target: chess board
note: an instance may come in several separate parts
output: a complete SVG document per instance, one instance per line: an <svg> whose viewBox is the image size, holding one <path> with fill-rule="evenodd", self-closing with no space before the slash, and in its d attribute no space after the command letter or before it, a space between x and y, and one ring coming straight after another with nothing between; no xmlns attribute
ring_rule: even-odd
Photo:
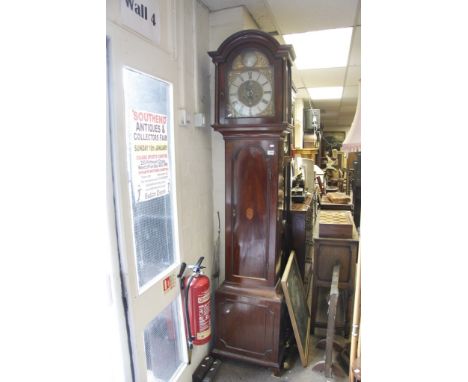
<svg viewBox="0 0 468 382"><path fill-rule="evenodd" d="M348 211L322 210L321 209L319 217L319 236L322 237L347 238L352 238L353 228L353 222L351 213Z"/></svg>

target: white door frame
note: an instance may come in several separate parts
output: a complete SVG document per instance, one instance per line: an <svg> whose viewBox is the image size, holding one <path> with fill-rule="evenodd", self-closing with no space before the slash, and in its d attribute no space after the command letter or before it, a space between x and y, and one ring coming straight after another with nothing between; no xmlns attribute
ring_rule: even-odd
<svg viewBox="0 0 468 382"><path fill-rule="evenodd" d="M159 48L134 33L130 33L124 28L108 21L107 26L107 34L110 39L110 53L112 102L111 113L113 119L112 124L112 136L114 168L114 184L116 207L116 217L119 227L119 249L121 260L123 282L127 293L127 308L129 324L131 333L132 355L135 367L135 376L137 381L146 381L146 364L143 332L148 323L168 305L178 297L180 293L177 285L165 293L163 291L163 279L169 276L174 277L178 272L180 261L178 254L173 266L168 269L154 281L152 285L139 292L134 252L131 195L129 179L130 166L128 162L125 121L125 108L123 74L123 68L128 67L171 83L173 91L173 99L176 98L177 87L177 64L172 53ZM175 172L171 178L171 190L176 196ZM175 171L174 154L172 151L172 170ZM187 360L186 348L183 347L183 357ZM173 210L177 218L176 203L173 203ZM177 126L172 115L172 129ZM174 246L178 246L177 232ZM179 325L183 325L182 319ZM174 109L173 103L172 114Z"/></svg>

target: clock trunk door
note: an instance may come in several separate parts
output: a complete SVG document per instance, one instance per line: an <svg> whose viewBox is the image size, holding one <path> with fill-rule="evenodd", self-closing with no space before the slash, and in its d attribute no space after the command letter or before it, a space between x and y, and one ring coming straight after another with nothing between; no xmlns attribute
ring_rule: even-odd
<svg viewBox="0 0 468 382"><path fill-rule="evenodd" d="M233 281L249 284L253 283L267 285L271 284L274 274L276 242L275 226L276 218L276 209L271 207L277 204L275 189L272 179L277 177L272 165L277 157L276 145L272 148L271 141L261 140L241 140L228 143L231 149L226 151L232 155L228 161L228 185L227 190L230 194L228 206L229 226L227 230L228 238L228 261L230 262L227 277Z"/></svg>

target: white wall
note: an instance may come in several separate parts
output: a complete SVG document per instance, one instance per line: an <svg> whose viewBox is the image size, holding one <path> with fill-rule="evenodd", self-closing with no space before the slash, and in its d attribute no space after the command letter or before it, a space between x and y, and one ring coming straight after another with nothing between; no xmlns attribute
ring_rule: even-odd
<svg viewBox="0 0 468 382"><path fill-rule="evenodd" d="M178 204L179 208L181 252L186 256L185 260L191 265L201 256L205 256L205 265L211 265L213 241L212 230L213 215L212 207L211 140L211 129L208 123L203 127L194 126L193 117L196 112L202 112L206 114L206 120L210 120L209 110L210 94L208 85L209 79L208 32L208 11L195 0L185 1L180 1L177 27L180 32L178 36L179 71L179 92L181 96L179 109L186 110L191 122L185 126L176 126L176 169L178 176Z"/></svg>
<svg viewBox="0 0 468 382"><path fill-rule="evenodd" d="M223 41L232 34L241 30L250 29L258 29L257 25L245 8L245 7L240 6L210 13L209 19L210 29L210 50L216 50Z"/></svg>
<svg viewBox="0 0 468 382"><path fill-rule="evenodd" d="M180 234L180 248L186 262L193 265L201 255L205 257L206 274L210 275L213 256L213 206L212 202L213 194L211 163L212 154L211 143L210 112L209 105L211 101L209 85L209 70L210 62L208 54L208 37L209 31L208 10L196 0L178 0L177 17L179 68L179 90L182 98L179 108L186 110L191 122L186 126L176 126L176 169L178 176L178 203ZM186 368L180 379L181 382L188 382L192 380L192 374L202 359L208 352L208 345L194 347L192 358L192 364ZM194 126L193 119L195 113L204 113L206 120L205 127Z"/></svg>

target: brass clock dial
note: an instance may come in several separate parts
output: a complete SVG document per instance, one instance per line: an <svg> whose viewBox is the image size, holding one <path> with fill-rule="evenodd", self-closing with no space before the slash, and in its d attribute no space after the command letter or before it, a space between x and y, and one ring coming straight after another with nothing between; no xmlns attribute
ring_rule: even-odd
<svg viewBox="0 0 468 382"><path fill-rule="evenodd" d="M248 70L238 74L231 83L229 87L229 102L235 117L253 117L263 115L272 102L272 84L265 74L259 71L253 70Z"/></svg>
<svg viewBox="0 0 468 382"><path fill-rule="evenodd" d="M241 54L233 61L232 70L228 72L228 100L226 117L231 118L270 116L274 116L274 103L273 70L266 57L261 53L255 50L247 50Z"/></svg>

